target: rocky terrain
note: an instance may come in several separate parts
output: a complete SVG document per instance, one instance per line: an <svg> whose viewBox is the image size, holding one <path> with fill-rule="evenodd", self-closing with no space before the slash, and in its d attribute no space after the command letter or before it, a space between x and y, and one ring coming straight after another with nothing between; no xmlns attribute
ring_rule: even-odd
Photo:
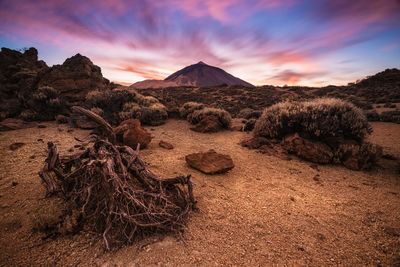
<svg viewBox="0 0 400 267"><path fill-rule="evenodd" d="M255 87L219 69L200 62L176 72L163 81L147 81L128 87L113 84L102 76L101 69L88 58L79 54L65 60L63 64L50 67L38 59L38 52L34 47L21 52L3 48L0 53L0 255L0 266L145 266L230 265L398 266L400 262L400 186L399 181L400 167L399 126L400 118L400 70L390 69L346 86L330 86L321 88L261 86Z"/></svg>

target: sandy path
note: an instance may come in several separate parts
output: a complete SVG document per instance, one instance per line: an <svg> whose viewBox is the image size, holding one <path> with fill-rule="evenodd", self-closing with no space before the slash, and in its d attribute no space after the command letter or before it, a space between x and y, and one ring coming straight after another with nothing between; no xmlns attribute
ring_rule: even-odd
<svg viewBox="0 0 400 267"><path fill-rule="evenodd" d="M381 166L369 172L354 172L339 166L320 166L316 168L311 164L297 159L285 160L278 157L260 154L237 145L247 134L239 132L223 132L209 135L192 132L186 122L171 120L165 125L153 128L154 139L149 149L142 152L143 157L149 162L152 170L163 177L192 173L195 183L195 193L200 211L192 216L183 242L171 237L152 237L115 252L103 253L101 242L96 242L89 233L59 238L53 241L42 243L39 234L30 234L31 223L28 212L41 204L44 191L36 174L43 162L45 155L45 144L36 140L59 140L60 150L65 151L76 143L71 136L84 136L85 132L76 130L71 134L66 132L66 128L51 124L45 129L32 129L9 132L0 135L1 162L0 181L1 206L0 227L0 261L4 266L17 265L69 265L144 266L151 265L165 266L190 265L223 266L244 265L250 266L287 265L389 265L400 261L400 181L396 162L383 160ZM185 163L184 155L198 151L211 149L231 155L237 166L226 175L207 176L189 168ZM400 125L376 123L370 140L384 146L390 153L400 156ZM8 148L9 144L23 140L27 145L12 153ZM175 145L175 149L167 151L157 146L161 139ZM19 185L11 186L12 181L17 181ZM35 153L36 159L28 158Z"/></svg>

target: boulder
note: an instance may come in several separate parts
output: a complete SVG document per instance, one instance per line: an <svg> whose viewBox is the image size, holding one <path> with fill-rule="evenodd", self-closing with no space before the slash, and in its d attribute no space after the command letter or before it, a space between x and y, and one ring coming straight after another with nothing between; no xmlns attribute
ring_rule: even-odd
<svg viewBox="0 0 400 267"><path fill-rule="evenodd" d="M152 138L150 133L146 129L142 128L139 120L135 119L129 119L121 122L119 126L114 129L118 140L122 140L123 144L129 146L135 150L140 143L140 149L143 149L147 147L151 141Z"/></svg>
<svg viewBox="0 0 400 267"><path fill-rule="evenodd" d="M285 137L282 143L283 146L288 152L296 154L298 157L303 158L312 162L317 163L326 164L332 162L334 155L332 149L327 145L321 142L313 141L303 138L296 133Z"/></svg>
<svg viewBox="0 0 400 267"><path fill-rule="evenodd" d="M224 173L234 168L234 164L232 158L228 155L220 154L212 150L208 150L210 151L190 154L185 157L186 161L189 166L202 172L206 174L215 174Z"/></svg>
<svg viewBox="0 0 400 267"><path fill-rule="evenodd" d="M211 133L220 131L224 129L220 123L217 117L213 116L206 116L198 123L193 127L189 128L192 130L196 132L207 133Z"/></svg>

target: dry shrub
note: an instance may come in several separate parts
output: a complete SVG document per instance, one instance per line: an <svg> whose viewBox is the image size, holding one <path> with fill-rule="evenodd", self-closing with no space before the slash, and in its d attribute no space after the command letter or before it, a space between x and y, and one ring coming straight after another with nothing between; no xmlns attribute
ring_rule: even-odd
<svg viewBox="0 0 400 267"><path fill-rule="evenodd" d="M222 109L212 108L207 107L202 109L196 110L187 117L188 121L192 124L196 124L198 123L206 117L209 116L214 116L218 118L218 120L223 128L229 128L231 124L231 119L232 121L231 115L227 111Z"/></svg>
<svg viewBox="0 0 400 267"><path fill-rule="evenodd" d="M66 108L66 104L64 100L60 96L59 91L49 86L40 86L35 92L34 91L30 100L28 100L28 106L31 108L20 114L21 118L29 120L53 120L55 117L57 115L64 112Z"/></svg>
<svg viewBox="0 0 400 267"><path fill-rule="evenodd" d="M386 111L381 113L380 116L381 121L386 122L400 123L400 110L394 110L390 111Z"/></svg>
<svg viewBox="0 0 400 267"><path fill-rule="evenodd" d="M363 112L352 104L339 99L329 98L321 98L302 102L287 102L279 103L265 109L262 115L258 120L255 126L254 133L255 136L261 136L269 138L281 138L288 134L297 132L305 134L314 139L322 139L332 137L341 137L358 140L359 141L363 140L366 135L373 132Z"/></svg>
<svg viewBox="0 0 400 267"><path fill-rule="evenodd" d="M258 110L255 110L250 108L246 108L241 110L240 111L238 115L239 118L250 119L254 118L258 118L260 117L262 112Z"/></svg>
<svg viewBox="0 0 400 267"><path fill-rule="evenodd" d="M139 118L143 124L152 125L159 125L164 123L168 117L167 110L157 99L151 96L144 96L132 90L119 90L93 91L87 94L86 101L86 105L90 108L96 107L97 108L102 108L104 117L113 124L118 124L123 120Z"/></svg>
<svg viewBox="0 0 400 267"><path fill-rule="evenodd" d="M154 126L163 124L167 119L168 118L168 114L167 109L163 104L159 103L154 103L156 104L153 104L148 107L143 107L141 110L141 115L140 119L143 124L150 125Z"/></svg>
<svg viewBox="0 0 400 267"><path fill-rule="evenodd" d="M141 117L141 108L138 103L132 102L128 102L123 105L123 108L121 112L119 112L119 116L122 121L130 119L137 119Z"/></svg>
<svg viewBox="0 0 400 267"><path fill-rule="evenodd" d="M183 104L179 111L182 118L187 119L187 117L195 111L198 110L204 109L205 107L205 105L201 103L195 102L185 102L187 103Z"/></svg>
<svg viewBox="0 0 400 267"><path fill-rule="evenodd" d="M145 96L138 94L137 101L140 105L147 107L151 106L151 105L159 103L158 99L152 96Z"/></svg>

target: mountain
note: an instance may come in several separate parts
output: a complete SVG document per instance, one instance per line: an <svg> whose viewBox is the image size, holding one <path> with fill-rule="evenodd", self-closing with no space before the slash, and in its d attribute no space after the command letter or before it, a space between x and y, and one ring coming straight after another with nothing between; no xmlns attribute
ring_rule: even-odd
<svg viewBox="0 0 400 267"><path fill-rule="evenodd" d="M179 85L187 85L192 86L205 87L223 85L236 85L248 87L254 87L253 85L238 78L230 74L219 68L205 64L205 63L200 61L196 64L191 65L184 68L172 74L165 79L165 81L171 81L175 82Z"/></svg>

